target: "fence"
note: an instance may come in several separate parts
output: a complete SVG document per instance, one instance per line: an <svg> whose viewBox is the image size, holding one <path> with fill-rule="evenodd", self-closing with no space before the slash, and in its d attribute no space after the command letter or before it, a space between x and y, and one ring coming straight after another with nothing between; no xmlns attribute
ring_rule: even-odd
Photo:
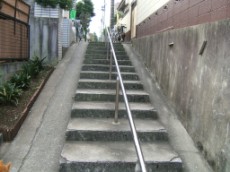
<svg viewBox="0 0 230 172"><path fill-rule="evenodd" d="M30 28L28 24L29 18L29 13L30 7L22 1L18 0L4 1L6 0L0 0L0 61L15 60L24 60L29 58L29 52Z"/></svg>

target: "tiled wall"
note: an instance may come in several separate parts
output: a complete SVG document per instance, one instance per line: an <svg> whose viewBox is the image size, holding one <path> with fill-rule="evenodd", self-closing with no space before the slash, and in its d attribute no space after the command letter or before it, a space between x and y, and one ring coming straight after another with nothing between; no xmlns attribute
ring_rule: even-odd
<svg viewBox="0 0 230 172"><path fill-rule="evenodd" d="M170 1L152 14L135 27L137 27L137 37L141 37L147 35L148 35L167 30L185 27L199 24L204 23L230 18L230 0L170 0Z"/></svg>

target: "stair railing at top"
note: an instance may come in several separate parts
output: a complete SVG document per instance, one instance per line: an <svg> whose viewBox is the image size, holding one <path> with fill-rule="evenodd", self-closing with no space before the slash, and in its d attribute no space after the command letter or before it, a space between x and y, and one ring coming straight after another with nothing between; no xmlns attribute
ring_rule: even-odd
<svg viewBox="0 0 230 172"><path fill-rule="evenodd" d="M117 74L117 84L116 93L115 112L115 116L114 123L118 123L118 118L119 100L119 85L120 85L122 92L128 116L129 122L131 129L134 141L135 147L137 154L139 162L139 164L142 172L147 172L145 162L142 151L137 134L135 125L133 119L129 104L127 97L125 88L123 82L122 76L121 75L120 70L116 56L114 49L114 48L110 34L108 28L106 28L108 40L109 44L107 44L107 60L110 60L110 72L109 77L111 80L112 66L112 61L114 60L116 66ZM109 49L110 51L110 59L109 56ZM137 168L139 168L138 166Z"/></svg>

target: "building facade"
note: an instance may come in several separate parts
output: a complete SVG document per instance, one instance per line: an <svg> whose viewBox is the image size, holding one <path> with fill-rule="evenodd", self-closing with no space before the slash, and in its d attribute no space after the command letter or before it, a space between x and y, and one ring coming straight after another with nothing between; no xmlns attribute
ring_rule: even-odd
<svg viewBox="0 0 230 172"><path fill-rule="evenodd" d="M127 25L127 35L131 34L133 38L140 37L169 30L191 26L206 23L222 20L230 17L230 9L229 0L122 0L117 9L118 11L122 11L124 14L120 22Z"/></svg>

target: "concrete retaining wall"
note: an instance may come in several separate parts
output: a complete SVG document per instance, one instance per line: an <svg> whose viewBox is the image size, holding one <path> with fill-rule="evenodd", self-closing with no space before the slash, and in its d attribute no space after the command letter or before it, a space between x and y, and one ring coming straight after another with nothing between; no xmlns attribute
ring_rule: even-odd
<svg viewBox="0 0 230 172"><path fill-rule="evenodd" d="M225 172L230 171L230 112L229 108L230 100L230 38L230 20L223 21L195 26L166 32L140 38L133 40L133 46L142 56L142 60L158 82L163 92L169 99L175 107L179 117L185 127L210 164L216 172ZM199 54L204 41L208 41L204 49L203 54Z"/></svg>
<svg viewBox="0 0 230 172"><path fill-rule="evenodd" d="M8 63L0 63L0 85L6 81L17 71L21 69L21 66L25 63L23 62L10 62Z"/></svg>
<svg viewBox="0 0 230 172"><path fill-rule="evenodd" d="M50 63L57 62L58 60L58 31L59 19L36 18L35 18L31 18L30 22L31 30L31 38L30 51L30 55L32 58L35 54L36 55L40 57L47 57L46 60L47 61Z"/></svg>
<svg viewBox="0 0 230 172"><path fill-rule="evenodd" d="M61 24L62 20L61 15L61 11L59 10L59 17L58 19L56 15L53 19L52 15L52 11L50 12L51 17L35 17L35 0L25 0L25 2L29 4L31 6L29 23L30 25L30 58L31 58L35 55L36 55L40 57L48 57L45 59L47 63L57 63L57 61L61 59L62 55L61 48L62 50L61 43Z"/></svg>

